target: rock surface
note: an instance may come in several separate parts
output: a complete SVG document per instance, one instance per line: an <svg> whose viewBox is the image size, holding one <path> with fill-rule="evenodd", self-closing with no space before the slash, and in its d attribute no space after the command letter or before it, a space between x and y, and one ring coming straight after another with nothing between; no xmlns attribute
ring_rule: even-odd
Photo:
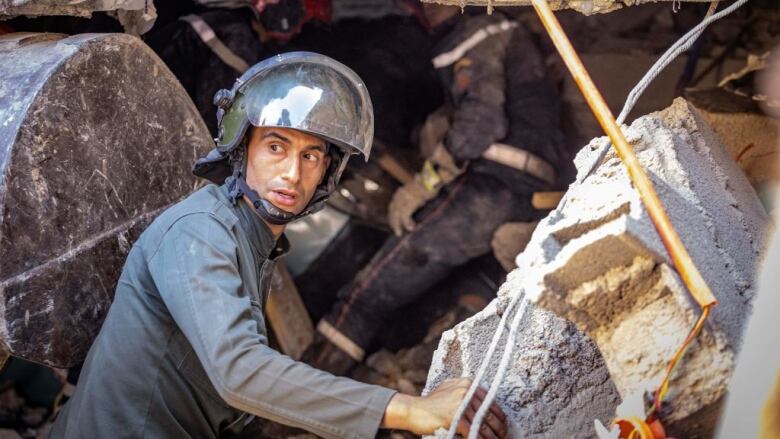
<svg viewBox="0 0 780 439"><path fill-rule="evenodd" d="M213 144L203 121L181 85L154 53L137 38L122 34L87 34L70 37L50 34L12 34L0 37L0 224L0 340L9 353L26 359L58 367L72 366L82 360L99 328L110 302L126 254L142 230L160 211L192 191L199 184L190 172L192 163Z"/></svg>
<svg viewBox="0 0 780 439"><path fill-rule="evenodd" d="M620 160L611 151L589 176L594 160L609 140L598 137L582 150L575 161L580 173L555 211L541 221L524 252L516 258L518 267L499 290L499 298L481 313L444 334L429 374L427 391L448 376L474 376L495 331L498 320L512 298L522 296L531 301L523 318L509 369L498 394L498 400L509 413L516 437L592 437L594 419L610 421L621 398L655 388L662 378L667 363L690 330L700 311L681 283ZM755 291L754 277L760 258L766 216L752 188L699 113L680 98L669 109L637 119L626 132L690 254L720 302L701 337L694 343L673 378L663 417L670 431L681 437L710 436L742 336L742 332ZM492 367L483 385L488 385L496 366Z"/></svg>

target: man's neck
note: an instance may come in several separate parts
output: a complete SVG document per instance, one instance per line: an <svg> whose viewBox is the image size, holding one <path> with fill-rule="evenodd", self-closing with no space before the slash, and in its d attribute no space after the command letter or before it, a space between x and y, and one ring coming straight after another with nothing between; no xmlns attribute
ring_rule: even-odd
<svg viewBox="0 0 780 439"><path fill-rule="evenodd" d="M285 229L286 225L281 225L271 224L259 215L254 208L253 204L245 194L242 198L250 207L253 213L259 217L266 225L273 235L276 240L281 236Z"/></svg>

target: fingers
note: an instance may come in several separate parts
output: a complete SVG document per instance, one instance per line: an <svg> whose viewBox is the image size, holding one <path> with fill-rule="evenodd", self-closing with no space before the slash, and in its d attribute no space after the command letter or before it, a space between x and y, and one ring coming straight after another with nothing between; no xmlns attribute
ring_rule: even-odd
<svg viewBox="0 0 780 439"><path fill-rule="evenodd" d="M483 418L479 433L480 438L506 438L508 431L506 420L506 415L494 400ZM464 419L465 417L470 425L473 421L487 394L487 391L481 387L477 387L474 396L470 402L468 407L464 414Z"/></svg>
<svg viewBox="0 0 780 439"><path fill-rule="evenodd" d="M488 427L494 435L498 438L505 438L507 434L507 426L505 420L503 421L499 420L497 416L492 413L494 412L489 411L484 418L483 427Z"/></svg>
<svg viewBox="0 0 780 439"><path fill-rule="evenodd" d="M394 234L398 237L402 236L403 230L402 225L400 220L398 220L395 216L391 216L388 221L391 228Z"/></svg>
<svg viewBox="0 0 780 439"><path fill-rule="evenodd" d="M414 228L416 224L411 217L399 212L394 212L389 214L388 222L392 230L397 237L401 237L405 231L411 232Z"/></svg>
<svg viewBox="0 0 780 439"><path fill-rule="evenodd" d="M503 439L507 437L508 431L506 420L506 416L498 404L493 401L484 417L482 424L479 428L478 437L481 439ZM477 387L462 416L458 423L457 432L464 437L468 437L474 419L488 392L483 387ZM466 378L444 380L439 387L440 389L457 388L462 391L464 396L467 392L473 380Z"/></svg>
<svg viewBox="0 0 780 439"><path fill-rule="evenodd" d="M416 225L415 221L412 218L412 214L410 213L409 215L404 217L403 219L403 223L404 229L408 232L414 231L413 230Z"/></svg>
<svg viewBox="0 0 780 439"><path fill-rule="evenodd" d="M400 237L403 232L402 219L402 215L398 206L396 204L394 199L390 204L388 208L388 223L395 235Z"/></svg>
<svg viewBox="0 0 780 439"><path fill-rule="evenodd" d="M412 217L417 208L410 203L409 195L404 191L402 186L395 194L388 207L388 223L396 236L399 237L406 231L412 231L416 224Z"/></svg>
<svg viewBox="0 0 780 439"><path fill-rule="evenodd" d="M490 413L500 422L506 427L507 419L505 414L501 408L497 403L493 402L491 405L490 409Z"/></svg>

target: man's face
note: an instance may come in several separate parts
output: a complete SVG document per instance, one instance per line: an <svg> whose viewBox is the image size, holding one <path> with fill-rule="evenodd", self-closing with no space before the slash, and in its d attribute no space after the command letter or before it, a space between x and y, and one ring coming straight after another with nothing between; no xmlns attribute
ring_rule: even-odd
<svg viewBox="0 0 780 439"><path fill-rule="evenodd" d="M278 208L296 214L301 213L311 199L317 187L321 182L330 163L330 158L327 153L327 145L325 141L315 136L291 129L270 127L254 127L251 132L248 146L247 169L246 181L251 188Z"/></svg>

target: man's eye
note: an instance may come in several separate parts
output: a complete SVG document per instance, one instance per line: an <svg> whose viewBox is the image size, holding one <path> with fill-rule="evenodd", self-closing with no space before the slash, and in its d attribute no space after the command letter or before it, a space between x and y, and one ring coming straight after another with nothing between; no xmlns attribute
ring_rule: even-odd
<svg viewBox="0 0 780 439"><path fill-rule="evenodd" d="M271 151L276 152L280 152L282 149L281 145L276 143L272 143L269 147L270 147Z"/></svg>
<svg viewBox="0 0 780 439"><path fill-rule="evenodd" d="M315 161L319 160L319 157L316 155L311 153L308 153L304 154L304 159L307 160L311 161Z"/></svg>

